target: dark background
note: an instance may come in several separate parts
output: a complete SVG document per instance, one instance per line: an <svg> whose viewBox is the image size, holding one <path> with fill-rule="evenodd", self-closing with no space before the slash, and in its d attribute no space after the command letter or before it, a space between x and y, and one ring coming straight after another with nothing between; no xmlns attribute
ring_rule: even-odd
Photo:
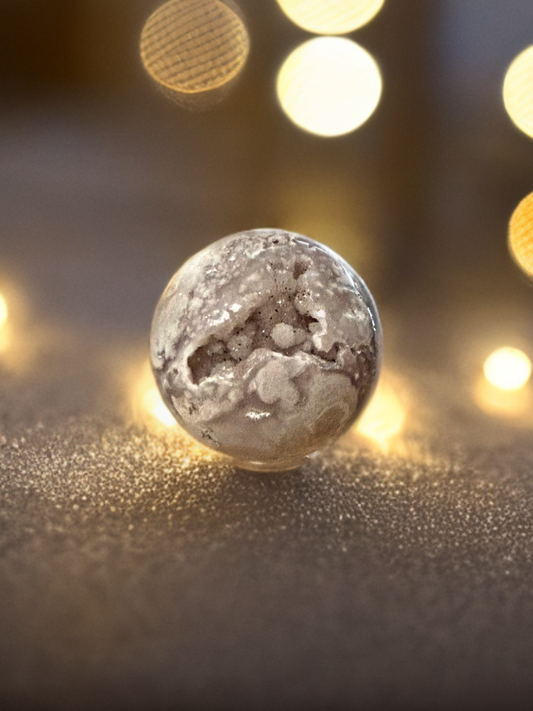
<svg viewBox="0 0 533 711"><path fill-rule="evenodd" d="M507 223L518 202L533 189L533 141L514 128L503 107L501 87L509 62L533 41L533 4L527 0L388 0L374 21L351 35L378 59L384 80L383 100L366 125L344 137L325 139L303 133L286 119L275 98L275 76L287 52L310 36L290 23L273 0L239 0L251 36L251 53L241 79L225 101L208 112L188 113L158 92L141 66L138 43L143 23L159 3L145 0L0 0L0 289L8 302L13 341L0 357L0 704L5 709L320 709L527 709L533 697L533 478L532 408L513 418L482 412L473 393L485 356L496 347L513 344L533 355L533 289L506 252ZM131 396L146 353L151 314L167 281L187 256L228 233L263 226L293 229L325 242L346 257L367 281L383 314L387 371L400 381L408 415L398 446L383 453L351 434L335 449L287 476L243 474L167 432L151 430L131 412Z"/></svg>

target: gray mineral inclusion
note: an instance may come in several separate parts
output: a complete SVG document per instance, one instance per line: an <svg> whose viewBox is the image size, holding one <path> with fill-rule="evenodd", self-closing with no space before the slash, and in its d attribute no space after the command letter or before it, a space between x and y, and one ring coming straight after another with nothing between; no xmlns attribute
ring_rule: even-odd
<svg viewBox="0 0 533 711"><path fill-rule="evenodd" d="M328 248L307 237L277 229L257 229L232 235L216 242L189 259L172 278L156 308L151 331L151 362L161 394L181 426L204 445L235 458L244 468L278 470L294 467L307 455L333 441L353 423L369 399L378 377L382 350L382 333L376 306L364 282L344 260Z"/></svg>

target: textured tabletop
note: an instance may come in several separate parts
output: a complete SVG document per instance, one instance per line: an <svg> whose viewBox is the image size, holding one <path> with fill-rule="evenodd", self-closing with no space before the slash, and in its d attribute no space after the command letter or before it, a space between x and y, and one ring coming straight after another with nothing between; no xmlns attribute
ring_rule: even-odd
<svg viewBox="0 0 533 711"><path fill-rule="evenodd" d="M34 324L35 358L4 365L0 377L2 438L0 444L0 699L5 709L296 709L466 709L529 708L533 685L531 662L533 651L533 448L530 431L494 422L461 402L455 379L402 369L411 384L410 405L414 413L398 451L384 453L351 431L334 450L319 455L300 470L280 475L241 472L215 455L210 456L175 431L139 419L131 402L137 377L147 355L142 341L105 338L97 331L71 332Z"/></svg>

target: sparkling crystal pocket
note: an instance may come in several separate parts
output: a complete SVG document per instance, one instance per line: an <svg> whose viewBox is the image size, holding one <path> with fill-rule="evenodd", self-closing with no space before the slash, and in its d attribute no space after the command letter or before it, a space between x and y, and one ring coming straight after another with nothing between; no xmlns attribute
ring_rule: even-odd
<svg viewBox="0 0 533 711"><path fill-rule="evenodd" d="M241 466L252 469L281 470L297 466L305 456L327 445L350 427L368 401L378 377L382 354L382 331L375 303L363 281L343 259L326 247L302 235L274 229L257 229L232 235L216 242L189 259L173 277L157 305L151 330L151 362L162 397L182 427L203 444L234 458Z"/></svg>

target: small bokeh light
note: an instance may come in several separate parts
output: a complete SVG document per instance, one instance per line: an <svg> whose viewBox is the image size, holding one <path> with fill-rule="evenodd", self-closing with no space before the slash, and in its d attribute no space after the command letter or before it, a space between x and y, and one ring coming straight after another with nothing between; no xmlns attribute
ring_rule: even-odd
<svg viewBox="0 0 533 711"><path fill-rule="evenodd" d="M4 296L0 292L0 329L6 324L8 317L8 312L7 303Z"/></svg>
<svg viewBox="0 0 533 711"><path fill-rule="evenodd" d="M180 426L164 402L160 394L154 378L149 360L145 360L132 365L128 370L124 383L127 389L129 403L127 414L128 420L132 415L134 421L158 437L169 437L177 457L184 458L189 465L192 461L199 463L228 461L227 458L203 446L184 430Z"/></svg>
<svg viewBox="0 0 533 711"><path fill-rule="evenodd" d="M376 444L383 450L388 450L392 440L402 432L406 417L406 411L398 392L391 379L385 374L381 378L372 399L357 424L356 431Z"/></svg>
<svg viewBox="0 0 533 711"><path fill-rule="evenodd" d="M522 351L518 349L510 347L502 347L490 354L485 361L483 370L486 379L493 386L501 390L509 391L518 390L524 387L530 378L532 370L532 363L528 356Z"/></svg>
<svg viewBox="0 0 533 711"><path fill-rule="evenodd" d="M474 399L479 408L490 416L512 420L515 424L529 428L533 423L532 394L530 388L526 386L516 389L503 389L491 382L483 375L477 379L474 388Z"/></svg>
<svg viewBox="0 0 533 711"><path fill-rule="evenodd" d="M519 424L530 426L531 422L531 393L525 389L510 391L504 391L493 386L483 378L477 382L474 394L476 403L486 414L501 418L518 420Z"/></svg>
<svg viewBox="0 0 533 711"><path fill-rule="evenodd" d="M300 27L310 32L323 35L336 35L349 33L366 24L376 15L384 4L384 0L277 0L279 5L290 20Z"/></svg>
<svg viewBox="0 0 533 711"><path fill-rule="evenodd" d="M209 93L219 95L219 91L230 84L240 73L247 59L250 44L247 30L240 16L223 2L216 0L171 0L156 10L147 20L142 31L140 44L141 56L144 66L166 95L191 108L202 108L202 102Z"/></svg>
<svg viewBox="0 0 533 711"><path fill-rule="evenodd" d="M369 118L376 108L381 97L382 85L381 75L377 64L370 54L356 43L346 38L330 37L319 37L308 41L299 46L287 57L278 74L277 87L278 98L285 113L300 128L317 135L331 137L346 134L358 128Z"/></svg>
<svg viewBox="0 0 533 711"><path fill-rule="evenodd" d="M163 427L168 428L177 426L177 422L165 404L160 394L154 379L149 362L145 362L134 374L133 399L132 405L136 418L149 426Z"/></svg>
<svg viewBox="0 0 533 711"><path fill-rule="evenodd" d="M9 344L8 313L8 308L6 300L2 293L0 293L0 353L4 352L7 348Z"/></svg>
<svg viewBox="0 0 533 711"><path fill-rule="evenodd" d="M517 127L529 136L533 138L533 46L530 46L515 58L508 69L504 80L503 93L504 105L511 119Z"/></svg>
<svg viewBox="0 0 533 711"><path fill-rule="evenodd" d="M511 217L509 228L508 244L510 252L517 263L526 274L533 277L533 192L521 201Z"/></svg>

